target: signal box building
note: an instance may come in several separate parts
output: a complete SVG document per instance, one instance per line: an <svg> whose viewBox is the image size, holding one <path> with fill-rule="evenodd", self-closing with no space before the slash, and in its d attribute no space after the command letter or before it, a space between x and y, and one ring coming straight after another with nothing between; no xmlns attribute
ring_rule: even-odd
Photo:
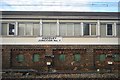
<svg viewBox="0 0 120 80"><path fill-rule="evenodd" d="M119 39L120 29L120 25L118 22L119 19L118 16L119 13L111 12L61 12L29 11L2 11L2 22L0 27L1 33L2 43L0 43L2 47L2 65L3 69L32 69L44 72L50 71L57 72L63 71L64 72L86 72L105 71L105 72L110 69L114 72L118 72L120 64L120 51L119 46L120 48Z"/></svg>

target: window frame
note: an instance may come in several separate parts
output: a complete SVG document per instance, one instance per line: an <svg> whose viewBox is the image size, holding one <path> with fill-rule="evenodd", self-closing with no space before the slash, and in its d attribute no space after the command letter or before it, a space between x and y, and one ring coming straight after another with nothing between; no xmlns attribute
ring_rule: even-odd
<svg viewBox="0 0 120 80"><path fill-rule="evenodd" d="M0 35L1 33L1 36L8 36L8 27L8 23L4 22L2 22L0 27L1 31ZM6 34L3 34L3 30L2 32L3 28L3 24L6 24L7 25L6 28Z"/></svg>
<svg viewBox="0 0 120 80"><path fill-rule="evenodd" d="M14 22L2 22L1 25L1 35L4 36L15 36L16 34L16 23ZM8 25L13 24L14 24L14 35L10 35L9 32L10 26ZM2 26L3 28L2 24L7 24L7 26L6 31L7 31L6 35L3 35L2 32Z"/></svg>
<svg viewBox="0 0 120 80"><path fill-rule="evenodd" d="M106 54L100 54L99 56L99 60L100 62L104 62L106 58ZM103 60L100 59L100 55L101 56L104 55L105 57L105 59Z"/></svg>
<svg viewBox="0 0 120 80"><path fill-rule="evenodd" d="M23 54L20 54L16 55L16 61L20 63L24 62L25 60L25 56ZM18 60L18 58L20 55L24 58L23 59L22 61Z"/></svg>
<svg viewBox="0 0 120 80"><path fill-rule="evenodd" d="M83 22L83 36L97 36L97 28L97 23L93 22L94 23L90 22L92 23L88 22ZM88 24L90 26L88 26L89 28L89 32L88 33L90 34L86 35L84 33L84 24ZM94 24L96 25L95 28L96 28L95 32L96 30L95 34L96 33L95 35L92 35L92 28L91 28L93 23Z"/></svg>
<svg viewBox="0 0 120 80"><path fill-rule="evenodd" d="M32 57L32 61L35 62L39 62L40 60L40 54L38 53L34 53ZM35 55L39 55L39 60L37 61L35 61Z"/></svg>
<svg viewBox="0 0 120 80"><path fill-rule="evenodd" d="M114 56L114 57L113 61L116 62L120 62L120 58L119 60L120 56L120 54L119 53L115 53ZM115 54L116 55L118 56L118 60L116 61L115 57L116 58Z"/></svg>
<svg viewBox="0 0 120 80"><path fill-rule="evenodd" d="M42 22L42 36L48 36L48 37L51 36L57 36L57 26L57 22ZM44 35L44 30L43 32L44 26L44 24L48 24L49 28L49 33L46 35L47 34ZM51 29L52 25L51 27L52 24L56 25L55 28L56 26L56 34L55 35L51 35L52 30Z"/></svg>
<svg viewBox="0 0 120 80"><path fill-rule="evenodd" d="M114 26L113 23L106 23L106 32L106 36L114 36L114 30L113 32L114 28L113 30ZM108 24L112 24L112 35L108 35L107 32L108 34L108 29L107 31L108 27L107 25L110 25Z"/></svg>
<svg viewBox="0 0 120 80"><path fill-rule="evenodd" d="M74 60L75 62L79 62L81 60L81 56L80 53L75 53L74 56ZM75 55L79 55L80 56L78 61L77 59L76 61L76 59Z"/></svg>
<svg viewBox="0 0 120 80"><path fill-rule="evenodd" d="M59 61L64 62L66 59L65 60L66 56L65 54L60 54L59 57ZM60 57L63 55L64 56L64 60L63 61Z"/></svg>
<svg viewBox="0 0 120 80"><path fill-rule="evenodd" d="M7 24L7 35L10 36L15 36L16 34L16 23L15 22L10 24L14 24L14 35L11 35L9 34L10 26L9 27L10 23Z"/></svg>
<svg viewBox="0 0 120 80"><path fill-rule="evenodd" d="M41 32L40 28L41 29L40 27L40 23L38 22L18 22L18 31L17 29L18 36L40 36L40 32L41 34L40 30ZM23 33L24 31L24 34L23 35L19 35L19 24L24 24L25 25ZM34 31L35 27L34 29L34 24L38 24L39 26L38 25L39 29L39 34L38 35L34 35ZM28 24L32 24L32 25L31 29L30 27L31 31L30 35L26 35L27 25Z"/></svg>

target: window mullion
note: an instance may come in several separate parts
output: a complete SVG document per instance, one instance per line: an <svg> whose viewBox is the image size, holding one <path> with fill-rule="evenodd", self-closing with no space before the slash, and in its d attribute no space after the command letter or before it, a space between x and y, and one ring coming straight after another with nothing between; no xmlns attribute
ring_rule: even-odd
<svg viewBox="0 0 120 80"><path fill-rule="evenodd" d="M89 22L89 34L91 37L91 24Z"/></svg>
<svg viewBox="0 0 120 80"><path fill-rule="evenodd" d="M35 23L32 23L31 30L31 36L33 36L33 24Z"/></svg>
<svg viewBox="0 0 120 80"><path fill-rule="evenodd" d="M73 32L73 36L76 36L74 34L75 34L74 30L75 32L74 27L75 24L73 22L73 31L71 32Z"/></svg>
<svg viewBox="0 0 120 80"><path fill-rule="evenodd" d="M67 36L67 32L68 28L67 24L65 24L66 26L65 25L66 29L65 27L66 31L66 35L64 36Z"/></svg>
<svg viewBox="0 0 120 80"><path fill-rule="evenodd" d="M57 36L61 35L60 34L60 30L59 32L60 29L59 20L57 20Z"/></svg>
<svg viewBox="0 0 120 80"><path fill-rule="evenodd" d="M95 35L100 36L100 21L98 19L97 23L97 27L98 26L96 30L97 34Z"/></svg>
<svg viewBox="0 0 120 80"><path fill-rule="evenodd" d="M49 23L49 31L48 35L51 36L51 23Z"/></svg>
<svg viewBox="0 0 120 80"><path fill-rule="evenodd" d="M83 32L83 22L81 22L81 35L82 37L84 33Z"/></svg>
<svg viewBox="0 0 120 80"><path fill-rule="evenodd" d="M116 23L114 23L113 29L114 27L113 31L114 29L114 35L115 37L117 33L116 30Z"/></svg>
<svg viewBox="0 0 120 80"><path fill-rule="evenodd" d="M7 23L7 36L9 36L9 23Z"/></svg>
<svg viewBox="0 0 120 80"><path fill-rule="evenodd" d="M40 31L40 36L44 35L41 33L43 33L42 24L42 18L39 23Z"/></svg>
<svg viewBox="0 0 120 80"><path fill-rule="evenodd" d="M15 34L17 37L18 33L18 22L16 22L15 25Z"/></svg>
<svg viewBox="0 0 120 80"><path fill-rule="evenodd" d="M107 35L107 23L106 25L106 37Z"/></svg>

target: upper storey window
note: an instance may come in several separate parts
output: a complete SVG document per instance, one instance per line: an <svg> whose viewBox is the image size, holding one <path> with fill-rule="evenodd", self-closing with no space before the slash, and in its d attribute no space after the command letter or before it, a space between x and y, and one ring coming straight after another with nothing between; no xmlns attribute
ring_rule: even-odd
<svg viewBox="0 0 120 80"><path fill-rule="evenodd" d="M7 23L2 23L1 31L1 35L7 35Z"/></svg>
<svg viewBox="0 0 120 80"><path fill-rule="evenodd" d="M15 23L2 23L1 31L2 33L0 34L5 35L15 35Z"/></svg>
<svg viewBox="0 0 120 80"><path fill-rule="evenodd" d="M45 22L47 23L43 23L42 27L43 29L43 36L56 36L57 34L57 24L55 23L49 23Z"/></svg>
<svg viewBox="0 0 120 80"><path fill-rule="evenodd" d="M115 32L114 33L115 27L114 28L112 23L101 23L101 24L100 28L101 26L100 32L102 37L109 36L113 36Z"/></svg>
<svg viewBox="0 0 120 80"><path fill-rule="evenodd" d="M13 23L9 23L9 35L15 35L15 24Z"/></svg>
<svg viewBox="0 0 120 80"><path fill-rule="evenodd" d="M59 32L60 32L60 36L80 36L81 34L81 27L80 23L60 23L60 27Z"/></svg>
<svg viewBox="0 0 120 80"><path fill-rule="evenodd" d="M18 28L18 35L23 36L34 36L32 35L36 36L40 35L40 30L39 23L19 23Z"/></svg>
<svg viewBox="0 0 120 80"><path fill-rule="evenodd" d="M113 28L112 30L112 24L107 24L107 35L112 35L113 34L112 32Z"/></svg>
<svg viewBox="0 0 120 80"><path fill-rule="evenodd" d="M96 23L84 23L83 28L83 34L86 35L96 35Z"/></svg>

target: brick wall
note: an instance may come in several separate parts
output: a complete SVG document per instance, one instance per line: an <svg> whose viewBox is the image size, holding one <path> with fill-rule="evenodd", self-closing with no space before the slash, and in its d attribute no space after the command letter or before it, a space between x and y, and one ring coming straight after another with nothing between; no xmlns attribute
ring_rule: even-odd
<svg viewBox="0 0 120 80"><path fill-rule="evenodd" d="M98 62L95 57L99 52L100 51L107 51L108 54L111 50L111 53L113 53L117 51L120 55L120 50L118 50L118 47L120 46L108 45L110 46L104 45L106 46L100 45L102 46L93 45L95 46L89 45L84 46L80 45L29 45L31 46L23 45L6 45L2 46L2 64L3 68L26 68L35 69L39 70L44 71L48 70L48 66L46 64L47 62L51 62L53 64L50 66L52 69L61 70L73 70L88 71L92 71L96 69L102 67L97 65L100 64L96 62ZM32 61L32 57L34 53L39 53L41 55L40 60L39 62L34 62ZM16 59L16 55L18 54L23 54L25 57L25 61L21 63L17 62ZM74 61L74 54L75 52L79 52L81 55L81 60L77 62ZM63 51L66 56L67 56L65 61L61 62L58 58L59 58L59 53L60 55ZM120 62L115 62L117 63L114 63L113 67L118 66L120 63ZM105 65L107 64L105 63L99 65L104 65L104 69L105 68L109 65ZM54 57L51 56L54 55Z"/></svg>

